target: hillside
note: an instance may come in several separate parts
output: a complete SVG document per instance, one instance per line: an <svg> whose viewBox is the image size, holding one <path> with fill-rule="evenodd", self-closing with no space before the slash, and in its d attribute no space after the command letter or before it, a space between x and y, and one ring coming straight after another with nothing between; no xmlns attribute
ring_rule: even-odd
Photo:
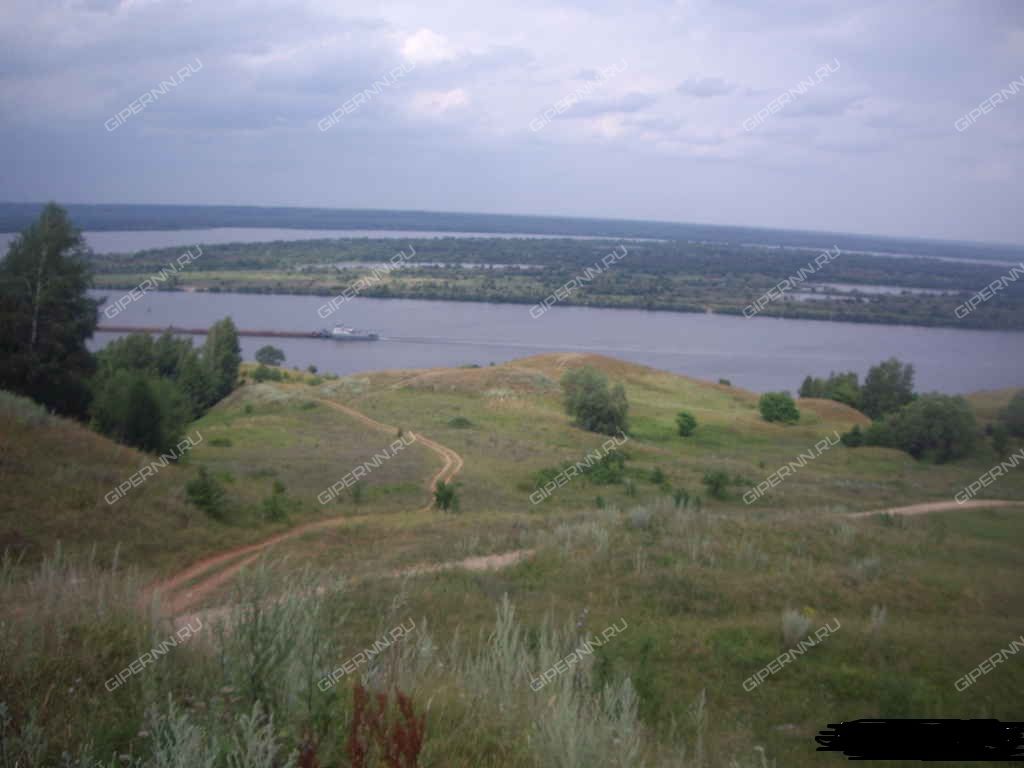
<svg viewBox="0 0 1024 768"><path fill-rule="evenodd" d="M912 517L849 517L849 513L950 498L994 462L989 456L937 467L888 449L831 447L750 506L742 502L743 492L823 438L866 419L834 401L800 400L801 423L786 427L761 421L756 394L596 356L547 354L493 367L387 372L324 380L295 373L287 383L246 383L191 427L205 436L182 466L167 467L104 515L103 492L146 460L75 425L29 413L22 403L0 409L4 436L3 529L24 537L29 553L44 552L71 529L77 546L108 551L120 540L125 559L163 577L164 620L146 631L114 632L106 612L61 619L82 642L63 649L61 674L77 678L81 700L53 705L40 717L66 720L65 734L92 734L99 755L126 748L145 720L140 701L172 698L186 705L185 718L218 733L225 718L204 720L207 705L233 717L269 700L284 745L315 744L322 767L348 765L343 751L354 676L327 692L315 690L316 681L399 623L415 620L414 633L360 670L370 688L397 684L427 718L423 765L680 765L702 765L759 764L758 749L780 765L816 765L812 736L828 722L861 717L1013 717L1020 712L1024 666L1012 659L960 693L953 684L1020 634L1024 611L1017 596L1024 559L1024 515L1019 507L961 509ZM562 410L558 380L567 367L595 366L626 387L632 424L621 483L576 477L539 504L529 502L538 473L597 451L606 438L574 428ZM5 640L20 716L37 713L44 674L29 663L54 649L43 629L59 602L49 598ZM176 626L200 619L209 626L231 621L240 643L216 629L108 695L102 681ZM206 519L183 500L182 484L202 463L224 482L236 511L225 524ZM316 495L396 439L399 429L417 441L370 471L359 499L347 490L324 506ZM625 627L540 694L530 682L581 643L625 622ZM50 563L33 581L25 568L0 593L0 607L22 606L66 571ZM840 623L833 633L751 689L746 681L817 628ZM273 479L283 482L290 505L287 523L267 524L258 511ZM438 476L456 481L460 503L457 514L429 508L428 486ZM1011 473L986 490L990 498L1024 500L1024 475ZM710 499L700 479L718 468L730 474L727 499ZM699 419L693 437L677 435L673 416L684 407ZM991 413L1012 391L972 398ZM615 705L593 704L606 684ZM253 667L243 660L254 653L275 663Z"/></svg>

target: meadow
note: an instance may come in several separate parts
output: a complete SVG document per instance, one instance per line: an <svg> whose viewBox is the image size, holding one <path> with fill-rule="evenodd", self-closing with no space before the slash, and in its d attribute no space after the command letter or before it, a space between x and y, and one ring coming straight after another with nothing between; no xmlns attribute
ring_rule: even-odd
<svg viewBox="0 0 1024 768"><path fill-rule="evenodd" d="M933 466L890 448L832 446L752 505L742 502L744 492L827 436L867 422L862 414L832 401L801 399L796 426L765 423L753 393L591 355L542 355L489 367L374 373L329 380L292 372L288 382L253 383L249 367L239 388L194 424L204 442L111 507L102 494L149 459L10 396L0 400L0 535L8 553L0 576L0 765L281 766L355 766L350 744L362 716L356 682L373 692L403 691L416 714L410 721L394 697L387 700L388 729L425 717L418 766L811 766L840 756L815 754L813 736L830 722L867 717L1020 717L1024 660L1011 658L961 692L954 683L1021 634L1022 507L973 507L913 516L850 514L928 502L945 502L1000 459L987 447L965 461ZM562 409L559 380L565 369L594 366L627 388L631 421L621 478L575 477L537 505L529 500L540 478L599 449L605 438L574 427ZM319 505L316 495L393 440L400 430L421 440L370 472L359 495ZM223 483L232 507L226 521L212 520L186 502L183 486L203 465ZM108 691L103 683L187 621L202 621L200 634ZM326 674L410 619L416 628L325 691L316 685ZM840 628L751 688L750 678L824 624ZM458 511L432 509L429 489L440 471L457 483ZM1024 501L1024 476L1018 469L984 490L983 498ZM267 522L259 511L275 480L285 485L287 520ZM1014 393L982 392L968 398L984 426ZM559 660L623 622L626 627L567 666ZM729 475L724 499L711 496L701 479L716 469ZM201 559L270 539L275 542L185 572ZM691 437L679 436L673 418L686 408L699 423ZM557 663L564 667L537 691L534 682ZM388 764L371 749L370 764Z"/></svg>

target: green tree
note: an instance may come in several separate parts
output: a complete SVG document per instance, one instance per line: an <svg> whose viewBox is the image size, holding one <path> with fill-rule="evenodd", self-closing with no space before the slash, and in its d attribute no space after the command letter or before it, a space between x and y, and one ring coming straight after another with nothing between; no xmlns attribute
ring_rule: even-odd
<svg viewBox="0 0 1024 768"><path fill-rule="evenodd" d="M202 359L210 377L212 397L215 402L227 396L234 388L238 375L241 359L239 340L237 330L230 316L214 324L210 329L203 347Z"/></svg>
<svg viewBox="0 0 1024 768"><path fill-rule="evenodd" d="M62 414L83 418L87 411L90 393L87 381L94 368L94 359L85 346L97 326L97 302L85 294L91 282L91 274L86 260L87 250L79 232L75 230L63 209L50 202L38 218L12 242L4 259L0 261L0 361L0 387L28 396Z"/></svg>
<svg viewBox="0 0 1024 768"><path fill-rule="evenodd" d="M156 377L143 371L119 369L96 379L96 389L90 408L94 428L118 441L149 452L164 453L170 451L181 438L191 417L191 405L187 397L173 381Z"/></svg>
<svg viewBox="0 0 1024 768"><path fill-rule="evenodd" d="M961 458L969 454L974 448L977 436L977 423L968 402L962 397L937 394L926 394L917 398L886 418L873 424L865 433L865 444L880 445L904 450L916 459L925 459L941 463Z"/></svg>
<svg viewBox="0 0 1024 768"><path fill-rule="evenodd" d="M255 357L256 361L263 365L270 366L278 366L285 361L285 354L283 350L271 345L266 345L257 350Z"/></svg>
<svg viewBox="0 0 1024 768"><path fill-rule="evenodd" d="M903 364L895 357L871 368L866 376L861 393L861 410L872 419L878 419L897 410L912 401L914 397L913 389L914 369L911 364Z"/></svg>
<svg viewBox="0 0 1024 768"><path fill-rule="evenodd" d="M705 473L701 481L707 488L712 497L719 499L725 499L727 496L727 488L729 481L729 475L725 471L719 470L713 470Z"/></svg>
<svg viewBox="0 0 1024 768"><path fill-rule="evenodd" d="M609 389L608 381L604 374L590 367L582 367L568 370L562 377L563 401L567 414L573 417L577 425L590 431L611 435L627 431L628 425L627 417L628 404L623 386L619 383Z"/></svg>
<svg viewBox="0 0 1024 768"><path fill-rule="evenodd" d="M763 394L759 401L759 410L765 421L792 424L799 421L799 412L791 396L785 392Z"/></svg>
<svg viewBox="0 0 1024 768"><path fill-rule="evenodd" d="M994 426L991 433L992 443L993 449L998 456L1002 458L1007 454L1009 447L1009 443L1010 433L1005 424L999 423Z"/></svg>
<svg viewBox="0 0 1024 768"><path fill-rule="evenodd" d="M1006 409L1001 412L1000 419L1011 435L1018 437L1024 437L1024 389L1017 392L1011 400Z"/></svg>
<svg viewBox="0 0 1024 768"><path fill-rule="evenodd" d="M676 418L678 434L685 437L693 434L697 426L697 421L693 415L687 411L682 411L677 414Z"/></svg>
<svg viewBox="0 0 1024 768"><path fill-rule="evenodd" d="M186 483L186 493L188 500L198 508L204 511L212 518L219 520L224 518L226 510L226 495L223 487L208 471L205 466L200 466L198 477Z"/></svg>
<svg viewBox="0 0 1024 768"><path fill-rule="evenodd" d="M459 509L459 499L457 495L456 486L454 483L448 483L439 480L435 487L434 494L434 503L436 507L444 511L450 510L456 513Z"/></svg>

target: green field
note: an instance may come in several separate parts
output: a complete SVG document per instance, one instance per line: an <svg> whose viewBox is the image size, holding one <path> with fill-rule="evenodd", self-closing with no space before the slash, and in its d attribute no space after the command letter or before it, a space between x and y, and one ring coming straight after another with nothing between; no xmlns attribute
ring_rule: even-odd
<svg viewBox="0 0 1024 768"><path fill-rule="evenodd" d="M343 747L352 712L350 677L326 694L311 683L406 619L415 619L416 631L363 668L370 689L402 688L427 720L422 766L820 765L812 737L829 722L866 717L991 717L1019 720L1024 698L1024 659L1011 657L961 693L953 683L1021 635L1024 607L1019 597L1024 569L1024 507L958 509L919 516L848 517L847 513L945 501L999 460L987 447L969 460L936 466L891 449L832 447L750 506L742 493L825 437L866 422L864 415L830 400L800 400L801 422L785 427L760 419L756 394L596 356L538 356L486 368L395 371L318 381L294 373L289 383L246 382L191 427L205 438L182 464L164 469L111 508L102 494L149 459L71 424L11 402L0 408L3 466L0 500L0 541L24 561L6 566L0 594L0 699L12 715L8 733L24 740L26 724L35 721L50 735L40 753L54 761L62 750L107 762L112 753L147 759L162 747L144 712L174 699L183 720L221 734L258 700L274 710L276 736L284 751L315 743L321 766L349 766ZM591 364L627 388L631 424L623 482L602 484L576 477L539 504L529 502L539 471L582 460L606 439L573 427L561 407L559 381L564 369ZM278 535L285 535L240 573L217 583L187 605L212 628L109 693L103 682L169 633L172 617L141 619L137 591L211 554ZM442 457L422 440L367 475L364 496L320 505L316 495L396 437L330 405L346 405L386 426L420 435L461 455L458 513L427 509L429 480L443 467ZM185 501L183 486L202 464L224 483L233 507L227 521L212 521ZM584 641L623 620L627 627L539 692L529 682ZM748 692L743 682L816 629L836 619L841 627ZM290 506L287 522L267 524L258 511L274 480L284 483ZM507 567L409 571L512 551L523 557ZM1024 471L1014 470L983 491L986 498L1024 501ZM983 424L1014 395L1004 390L969 397ZM700 479L714 469L729 473L728 498L710 498ZM673 417L684 408L699 420L693 437L678 436ZM213 628L235 603L246 607L222 635ZM74 695L52 697L46 690L57 680L73 680ZM117 548L135 574L108 574ZM40 561L60 542L73 561ZM187 583L194 586L218 574L212 569ZM332 517L341 523L300 530Z"/></svg>

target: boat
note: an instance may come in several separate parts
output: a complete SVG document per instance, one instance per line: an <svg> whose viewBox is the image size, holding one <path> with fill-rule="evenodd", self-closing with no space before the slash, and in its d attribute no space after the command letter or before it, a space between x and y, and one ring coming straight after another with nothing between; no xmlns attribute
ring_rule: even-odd
<svg viewBox="0 0 1024 768"><path fill-rule="evenodd" d="M379 339L379 335L368 331L360 330L340 325L334 327L330 332L325 329L312 333L315 337L328 338L341 341L374 341Z"/></svg>

